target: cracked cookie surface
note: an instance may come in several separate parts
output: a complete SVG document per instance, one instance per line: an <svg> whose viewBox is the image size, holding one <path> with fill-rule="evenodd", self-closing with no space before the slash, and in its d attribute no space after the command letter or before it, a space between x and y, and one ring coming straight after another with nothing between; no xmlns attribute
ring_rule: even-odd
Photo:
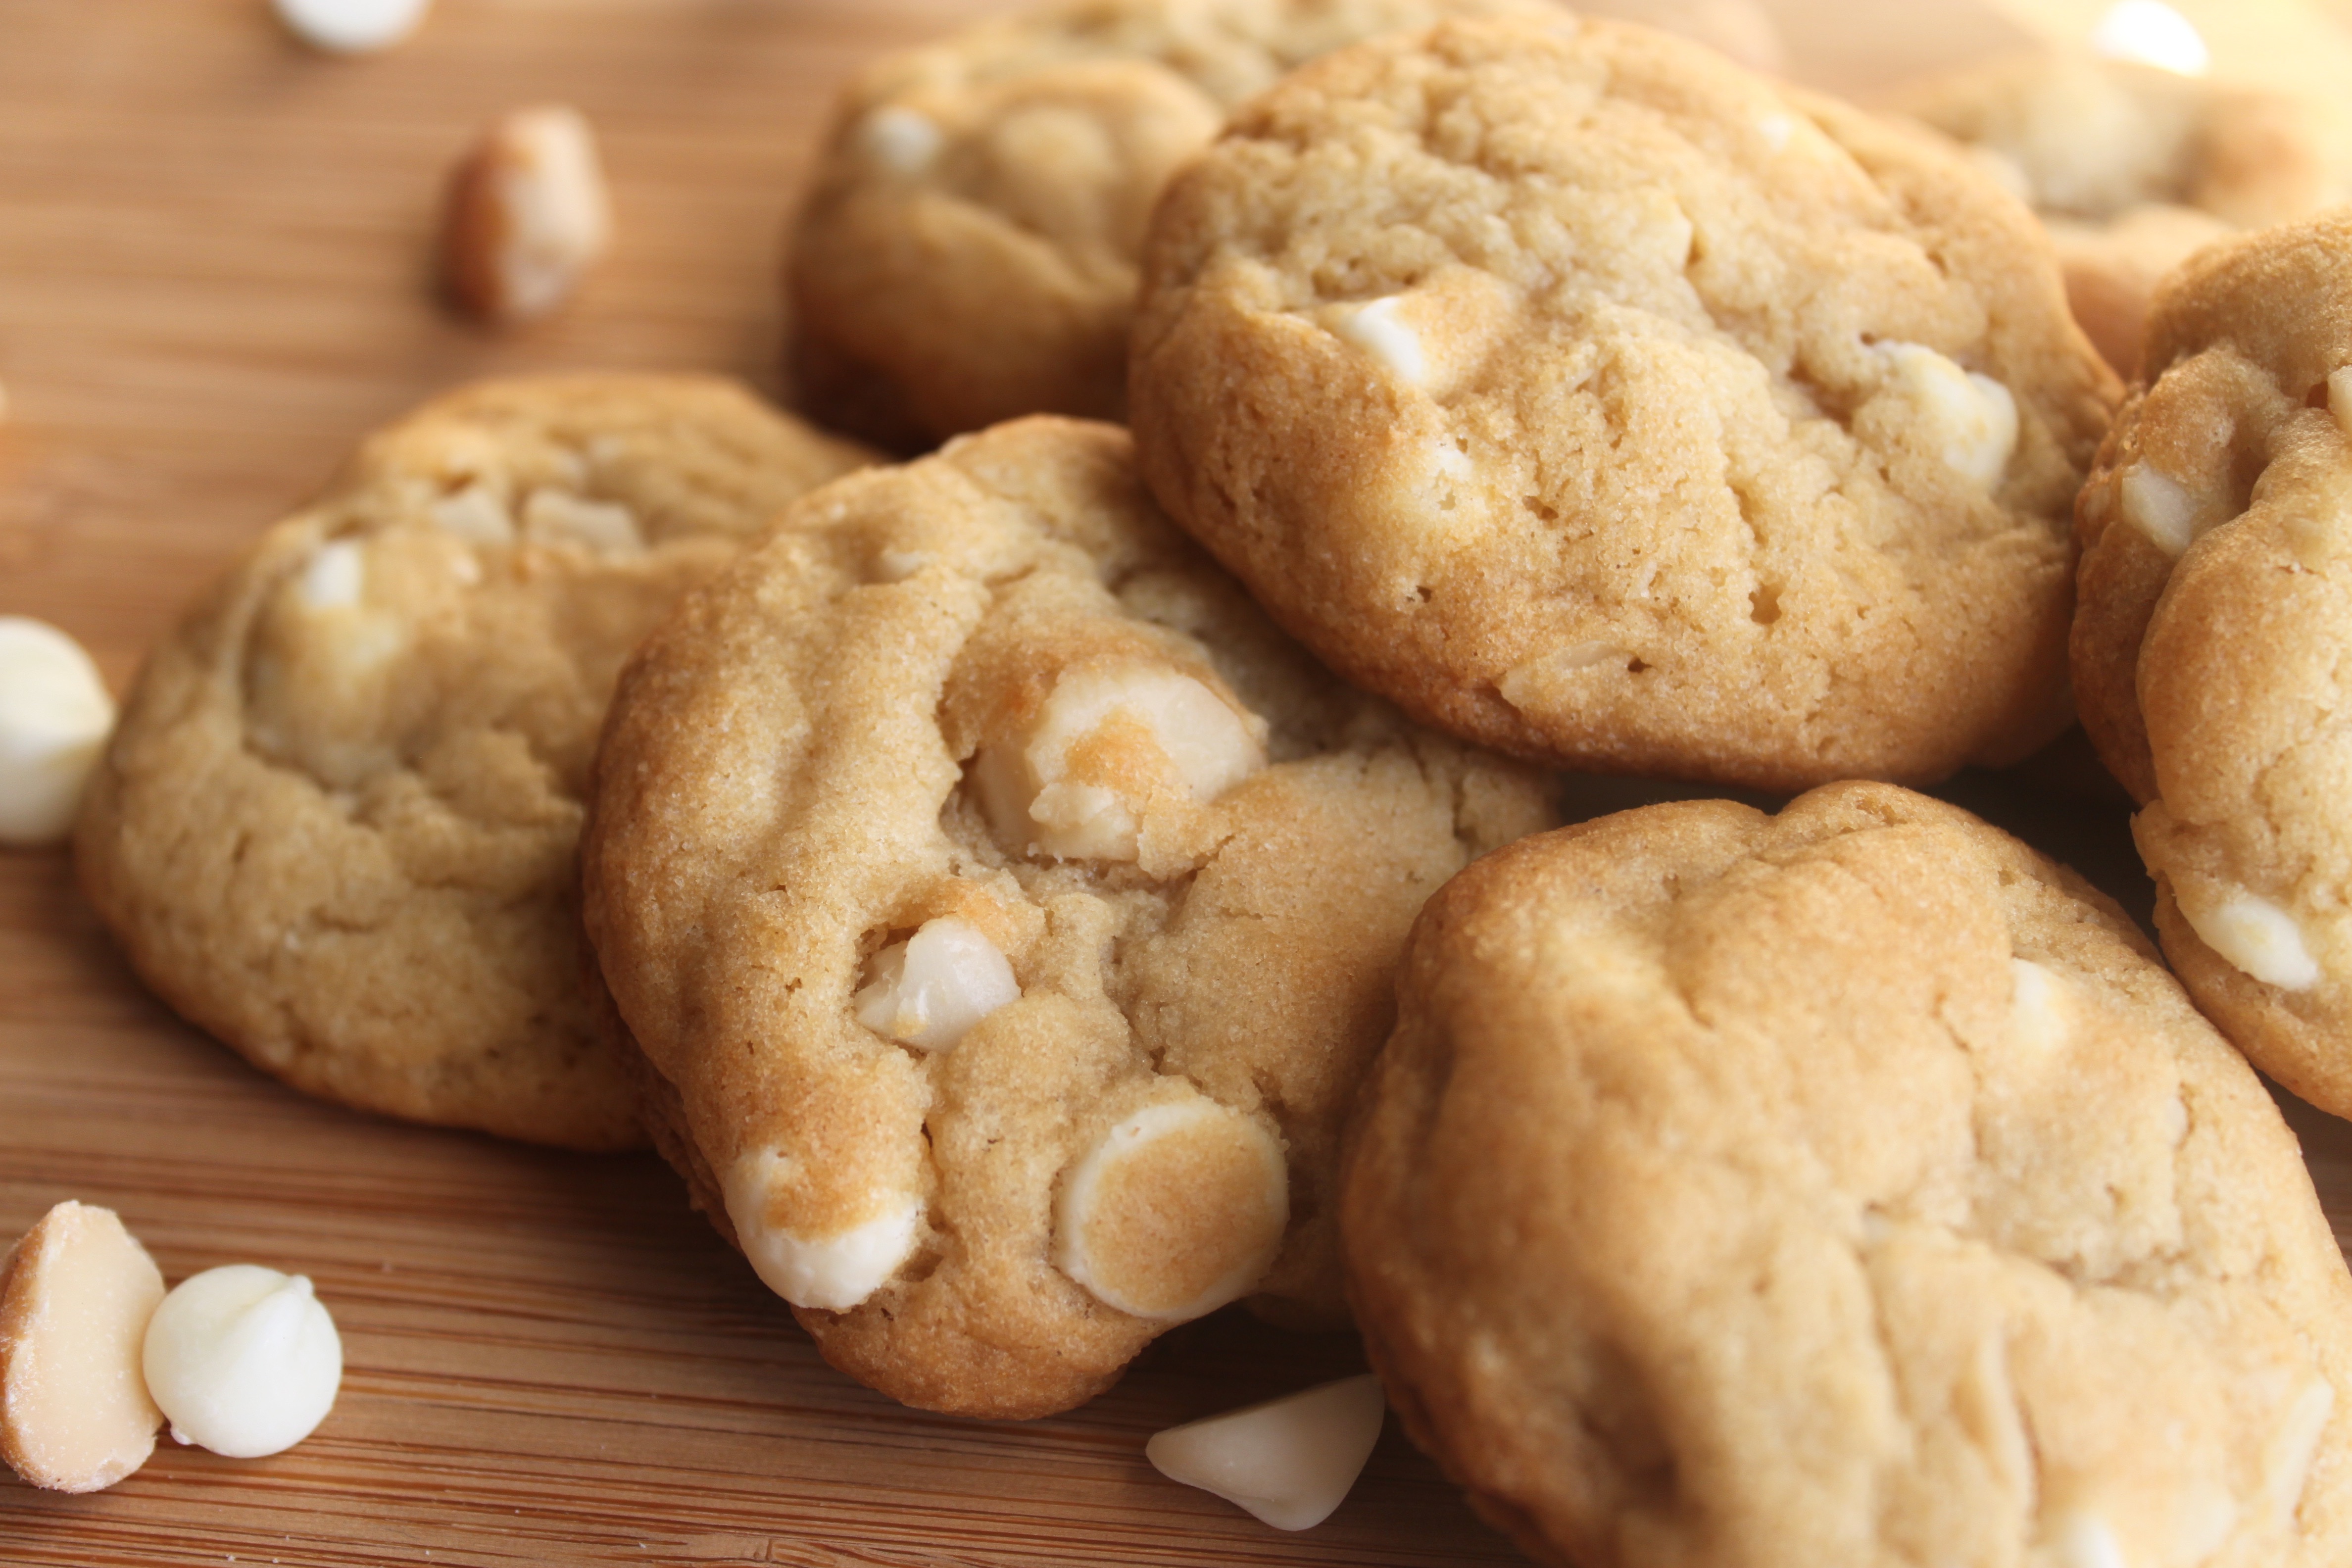
<svg viewBox="0 0 2352 1568"><path fill-rule="evenodd" d="M1906 89L1891 105L1971 147L1993 173L2042 216L2057 245L2075 314L2108 362L2126 377L2137 374L2147 313L2157 283L2194 252L2233 233L2302 219L2349 195L2345 125L2332 107L2263 89L2223 85L2126 62L2053 51L2003 61Z"/></svg>
<svg viewBox="0 0 2352 1568"><path fill-rule="evenodd" d="M1009 1418L1063 1410L1101 1391L1158 1332L1244 1294L1271 1317L1343 1321L1331 1184L1339 1119L1391 1020L1393 960L1420 903L1474 855L1552 821L1536 774L1414 727L1318 668L1156 511L1135 476L1124 431L1038 417L964 438L933 458L848 479L796 506L754 553L683 606L625 673L602 746L583 862L588 926L605 980L653 1071L673 1163L838 1367L909 1405Z"/></svg>
<svg viewBox="0 0 2352 1568"><path fill-rule="evenodd" d="M2061 726L2071 557L2066 510L2114 400L2114 381L2069 320L2053 264L2029 216L1941 142L1752 75L1678 39L1598 22L1532 26L1461 22L1328 56L1259 99L1172 184L1155 218L1138 314L1131 392L1140 461L1156 495L1294 631L1347 676L1461 735L1563 765L1787 789L1856 773L1918 781L2029 750Z"/></svg>
<svg viewBox="0 0 2352 1568"><path fill-rule="evenodd" d="M1066 0L980 25L872 65L846 88L795 232L789 279L808 406L846 410L851 425L905 447L1035 412L1118 419L1124 411L1127 340L1144 225L1169 174L1213 138L1229 110L1308 58L1381 33L1454 15L1559 14L1546 0ZM1686 25L1710 25L1707 5L1686 5Z"/></svg>
<svg viewBox="0 0 2352 1568"><path fill-rule="evenodd" d="M2338 1115L2352 1114L2352 839L2341 804L2352 792L2352 742L2342 730L2348 676L2341 654L2352 636L2352 216L2342 213L2246 237L2200 256L2165 288L2150 322L2150 382L2127 400L2078 504L2084 551L2072 660L2085 729L2109 767L2142 804L2133 832L2158 889L2157 918L2167 953L2200 1003L2256 1064L2301 1096Z"/></svg>
<svg viewBox="0 0 2352 1568"><path fill-rule="evenodd" d="M320 499L270 530L149 658L85 802L76 843L84 886L144 979L182 1014L296 1088L363 1109L577 1148L621 1148L639 1142L626 1079L593 1026L584 994L573 856L594 736L621 660L686 588L713 574L784 502L866 459L858 448L810 431L732 384L705 377L610 375L487 382L433 401L362 445Z"/></svg>
<svg viewBox="0 0 2352 1568"><path fill-rule="evenodd" d="M2254 1074L2192 1007L2125 915L2082 879L1954 807L1885 784L1818 789L1771 817L1726 801L1651 806L1523 841L1472 867L1428 903L1400 968L1400 1024L1367 1082L1343 1176L1342 1219L1351 1294L1375 1363L1409 1429L1538 1561L1580 1568L1849 1563L2250 1568L2342 1563L2352 1545L2352 1287L2292 1134Z"/></svg>

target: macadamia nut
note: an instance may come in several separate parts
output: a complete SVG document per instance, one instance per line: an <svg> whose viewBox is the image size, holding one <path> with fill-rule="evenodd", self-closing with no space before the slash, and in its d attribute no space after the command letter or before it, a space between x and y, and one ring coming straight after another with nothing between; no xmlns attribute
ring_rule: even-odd
<svg viewBox="0 0 2352 1568"><path fill-rule="evenodd" d="M341 1344L331 1314L316 1299L310 1279L252 1265L233 1265L206 1270L184 1281L164 1299L146 1328L142 1360L148 1388L170 1422L174 1439L233 1458L255 1458L281 1452L310 1435L330 1412L339 1388L342 1367Z"/></svg>
<svg viewBox="0 0 2352 1568"><path fill-rule="evenodd" d="M68 831L89 774L113 726L116 708L94 663L76 641L52 626L26 617L0 616L0 844L29 847L60 842Z"/></svg>
<svg viewBox="0 0 2352 1568"><path fill-rule="evenodd" d="M1255 1120L1198 1095L1151 1104L1112 1126L1067 1173L1056 1206L1055 1262L1067 1276L1108 1306L1147 1319L1179 1322L1201 1316L1247 1293L1272 1265L1288 1220L1287 1169L1280 1144Z"/></svg>
<svg viewBox="0 0 2352 1568"><path fill-rule="evenodd" d="M444 237L444 268L456 300L470 313L496 324L515 324L542 317L562 303L608 245L611 229L609 200L592 132L585 118L568 107L550 106L517 110L498 121L454 175Z"/></svg>
<svg viewBox="0 0 2352 1568"><path fill-rule="evenodd" d="M1369 1373L1161 1431L1148 1441L1145 1456L1161 1473L1179 1482L1213 1492L1276 1528L1294 1531L1318 1524L1333 1512L1349 1491L1376 1444L1385 1415L1384 1397L1377 1379Z"/></svg>
<svg viewBox="0 0 2352 1568"><path fill-rule="evenodd" d="M1064 672L1024 734L983 747L975 761L974 778L992 826L1007 846L1066 858L1136 859L1143 821L1157 808L1206 803L1265 765L1262 721L1246 717L1198 679L1174 668L1135 663L1076 668Z"/></svg>
<svg viewBox="0 0 2352 1568"><path fill-rule="evenodd" d="M154 1263L111 1211L68 1200L50 1210L22 1239L0 1272L0 1458L34 1486L83 1493L109 1487L144 1464L163 1418L141 1373L140 1346L152 1315L164 1297L163 1279Z"/></svg>
<svg viewBox="0 0 2352 1568"><path fill-rule="evenodd" d="M1938 446L1945 466L1987 490L1997 487L2017 446L2020 424L2014 396L2001 382L1967 370L1937 351L1916 343L1885 341L1874 348L1888 369L1889 391L1910 401Z"/></svg>
<svg viewBox="0 0 2352 1568"><path fill-rule="evenodd" d="M1005 957L976 926L952 916L928 921L909 940L888 946L874 956L868 982L854 999L859 1022L877 1033L929 1052L950 1049L981 1019L1021 996L1021 989Z"/></svg>

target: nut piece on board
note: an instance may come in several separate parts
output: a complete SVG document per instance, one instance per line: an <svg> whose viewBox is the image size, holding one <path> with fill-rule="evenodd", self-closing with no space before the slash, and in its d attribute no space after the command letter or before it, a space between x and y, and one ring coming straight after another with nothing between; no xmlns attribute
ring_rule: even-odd
<svg viewBox="0 0 2352 1568"><path fill-rule="evenodd" d="M148 1393L140 1367L140 1341L164 1291L160 1270L111 1210L68 1201L57 1205L21 1239L0 1269L0 1458L35 1486L70 1492L100 1490L136 1470L151 1453L163 1415Z"/></svg>
<svg viewBox="0 0 2352 1568"><path fill-rule="evenodd" d="M61 841L68 832L89 773L115 723L115 706L94 663L76 641L52 626L25 617L0 616L0 846L37 846Z"/></svg>
<svg viewBox="0 0 2352 1568"><path fill-rule="evenodd" d="M404 40L420 23L430 5L430 0L275 0L275 10L282 24L304 43L323 53L341 55L364 54L387 48Z"/></svg>
<svg viewBox="0 0 2352 1568"><path fill-rule="evenodd" d="M466 312L497 325L519 324L546 315L567 299L583 273L603 254L612 232L609 199L593 134L585 117L565 106L541 106L514 110L498 121L458 166L452 179L443 236L443 268L453 299Z"/></svg>
<svg viewBox="0 0 2352 1568"><path fill-rule="evenodd" d="M308 1437L330 1411L339 1388L343 1363L339 1335L327 1309L316 1300L310 1279L251 1265L233 1265L208 1269L183 1281L155 1310L146 1330L142 1358L147 1384L172 1424L173 1437L231 1458L257 1458L279 1452Z"/></svg>
<svg viewBox="0 0 2352 1568"><path fill-rule="evenodd" d="M1385 1415L1385 1401L1376 1376L1366 1373L1163 1430L1149 1439L1145 1455L1160 1472L1177 1481L1214 1492L1276 1529L1294 1531L1310 1528L1330 1516L1352 1488L1377 1441Z"/></svg>

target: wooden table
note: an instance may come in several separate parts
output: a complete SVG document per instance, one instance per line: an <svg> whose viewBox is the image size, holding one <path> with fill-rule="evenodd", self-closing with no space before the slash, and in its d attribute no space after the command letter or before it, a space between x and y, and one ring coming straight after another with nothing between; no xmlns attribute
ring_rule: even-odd
<svg viewBox="0 0 2352 1568"><path fill-rule="evenodd" d="M12 1564L380 1563L1469 1564L1518 1560L1392 1431L1332 1522L1287 1537L1150 1470L1141 1441L1159 1426L1356 1369L1351 1342L1277 1334L1230 1313L1172 1334L1112 1394L1067 1417L1013 1426L904 1411L833 1373L653 1159L571 1157L373 1120L296 1097L177 1022L137 986L77 894L62 854L0 854L0 1238L68 1195L118 1208L173 1280L222 1261L258 1261L310 1274L343 1328L350 1370L327 1426L287 1456L242 1463L166 1444L144 1470L106 1494L63 1498L0 1477L0 1561ZM0 0L0 374L12 411L0 431L0 610L52 619L88 642L118 688L187 597L259 528L314 488L356 437L438 387L477 374L551 366L718 367L771 385L780 227L834 85L856 61L971 15L966 0L449 0L406 48L363 61L320 60L279 36L260 0ZM603 132L623 238L572 310L538 330L498 339L451 321L429 295L429 236L442 174L481 121L508 106L556 98L583 107ZM2137 873L2116 811L2044 806L2031 830L2130 893ZM1908 7L1885 48L1979 50L2024 37L2013 19L1954 4L1938 36ZM2352 1215L2352 1129L2298 1114L2331 1214ZM1854 31L1789 0L1792 26L1820 79L1855 86ZM1979 778L1958 789L1995 814L2026 810L2014 787Z"/></svg>

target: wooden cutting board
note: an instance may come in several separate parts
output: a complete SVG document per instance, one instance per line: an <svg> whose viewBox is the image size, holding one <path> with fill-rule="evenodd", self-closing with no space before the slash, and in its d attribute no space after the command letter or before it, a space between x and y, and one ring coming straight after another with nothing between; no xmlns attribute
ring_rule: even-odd
<svg viewBox="0 0 2352 1568"><path fill-rule="evenodd" d="M1356 1370L1349 1340L1280 1335L1231 1312L1169 1336L1113 1394L1066 1417L1015 1426L905 1411L833 1373L653 1159L570 1157L355 1116L289 1093L177 1022L137 986L76 892L63 855L0 853L0 1240L67 1196L118 1208L173 1279L230 1260L308 1272L343 1327L349 1368L341 1402L317 1436L281 1458L236 1462L166 1444L144 1470L106 1494L62 1498L0 1477L0 1561L14 1564L373 1563L1462 1564L1518 1560L1392 1430L1333 1521L1290 1537L1152 1473L1140 1447L1157 1427ZM85 639L119 688L183 605L257 529L314 489L358 437L440 386L475 375L545 367L710 367L772 386L780 228L835 84L859 61L976 14L971 0L448 0L418 38L390 56L341 62L306 55L274 29L262 0L0 0L0 372L12 416L0 428L0 612L39 615ZM582 106L602 131L622 228L617 253L561 319L514 337L490 337L446 319L427 289L432 217L443 173L480 122L509 106L548 99ZM1852 9L1783 0L1801 74L1835 87L2021 41L2018 17L1958 1ZM1977 777L1954 791L2145 902L2118 810L2032 799L2016 784ZM2330 1214L2352 1216L2352 1129L2296 1112Z"/></svg>

